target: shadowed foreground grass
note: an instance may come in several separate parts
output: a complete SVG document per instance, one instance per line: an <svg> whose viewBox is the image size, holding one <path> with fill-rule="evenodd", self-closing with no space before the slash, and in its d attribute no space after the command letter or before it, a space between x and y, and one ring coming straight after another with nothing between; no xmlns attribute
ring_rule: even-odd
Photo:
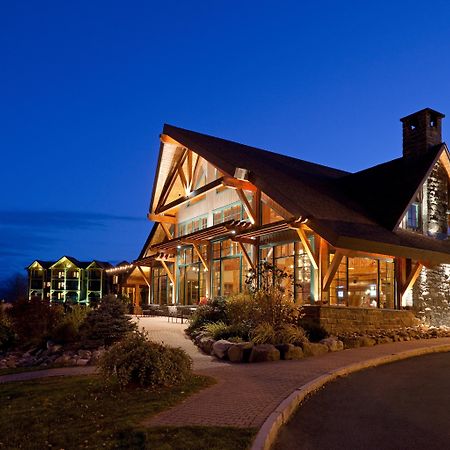
<svg viewBox="0 0 450 450"><path fill-rule="evenodd" d="M194 376L184 384L170 389L150 390L140 388L121 390L113 386L105 387L98 376L79 376L75 377L50 378L25 382L0 384L0 449L91 449L118 449L204 450L248 449L257 430L252 429L240 429L225 427L171 427L143 428L139 423L143 420L181 401L193 393L214 383L212 379L200 376Z"/></svg>

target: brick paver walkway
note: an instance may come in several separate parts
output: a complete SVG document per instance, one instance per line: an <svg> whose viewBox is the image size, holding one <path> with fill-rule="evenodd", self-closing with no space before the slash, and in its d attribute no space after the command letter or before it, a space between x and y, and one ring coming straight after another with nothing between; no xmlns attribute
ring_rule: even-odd
<svg viewBox="0 0 450 450"><path fill-rule="evenodd" d="M193 395L180 404L143 422L148 426L173 425L177 426L198 425L249 427L260 427L264 421L286 397L296 389L329 371L355 363L404 351L439 345L450 345L450 338L401 342L348 350L295 361L284 361L241 365L214 361L211 357L201 354L191 342L181 335L185 325L166 324L162 319L141 319L140 324L150 331L151 337L158 337L168 344L175 345L180 343L194 359L194 370L198 373L214 377L218 383Z"/></svg>
<svg viewBox="0 0 450 450"><path fill-rule="evenodd" d="M199 351L184 334L185 324L168 322L166 318L138 318L139 326L147 330L151 339L184 349L193 359L195 372L213 377L217 380L216 384L193 395L180 404L143 422L148 426L173 425L177 426L198 425L247 427L260 427L268 416L277 408L279 404L297 388L328 372L351 364L405 351L440 345L450 345L450 338L446 338L417 341L401 342L348 350L300 360L252 364L233 364L219 361ZM53 376L78 375L92 373L95 367L77 367L53 369L0 376L0 382L17 381Z"/></svg>

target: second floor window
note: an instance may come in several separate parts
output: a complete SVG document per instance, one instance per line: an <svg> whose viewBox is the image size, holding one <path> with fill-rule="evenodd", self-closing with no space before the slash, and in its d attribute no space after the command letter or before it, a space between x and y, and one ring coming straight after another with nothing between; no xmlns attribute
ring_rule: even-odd
<svg viewBox="0 0 450 450"><path fill-rule="evenodd" d="M408 209L406 217L406 225L408 229L417 230L418 230L420 225L419 222L419 203L412 203Z"/></svg>

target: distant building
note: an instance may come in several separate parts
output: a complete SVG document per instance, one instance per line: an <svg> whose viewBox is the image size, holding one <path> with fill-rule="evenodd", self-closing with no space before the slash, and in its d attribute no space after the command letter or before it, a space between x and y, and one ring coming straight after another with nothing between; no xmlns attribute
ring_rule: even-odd
<svg viewBox="0 0 450 450"><path fill-rule="evenodd" d="M110 279L105 271L113 266L109 263L95 260L86 262L78 260L69 256L64 256L56 261L48 261L36 260L27 267L28 275L28 298L36 297L49 300L53 302L88 303L99 299L111 291Z"/></svg>

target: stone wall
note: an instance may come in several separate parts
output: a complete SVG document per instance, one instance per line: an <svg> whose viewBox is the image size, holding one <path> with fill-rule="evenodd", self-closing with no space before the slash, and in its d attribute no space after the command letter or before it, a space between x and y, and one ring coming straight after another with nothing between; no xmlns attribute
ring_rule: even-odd
<svg viewBox="0 0 450 450"><path fill-rule="evenodd" d="M321 325L325 330L332 334L336 334L355 331L362 332L368 332L376 330L388 330L414 326L418 324L418 321L410 310L395 310L371 308L361 308L326 306L307 305L302 310L304 314L303 321L309 324Z"/></svg>
<svg viewBox="0 0 450 450"><path fill-rule="evenodd" d="M432 171L426 183L427 196L426 201L427 216L425 225L428 234L439 239L447 239L447 230L448 224L447 220L448 200L448 180L446 171L443 165L439 161Z"/></svg>
<svg viewBox="0 0 450 450"><path fill-rule="evenodd" d="M450 327L450 265L441 265L433 269L422 269L421 273L418 278L413 288L413 304L417 315L424 324L435 326L445 325Z"/></svg>

